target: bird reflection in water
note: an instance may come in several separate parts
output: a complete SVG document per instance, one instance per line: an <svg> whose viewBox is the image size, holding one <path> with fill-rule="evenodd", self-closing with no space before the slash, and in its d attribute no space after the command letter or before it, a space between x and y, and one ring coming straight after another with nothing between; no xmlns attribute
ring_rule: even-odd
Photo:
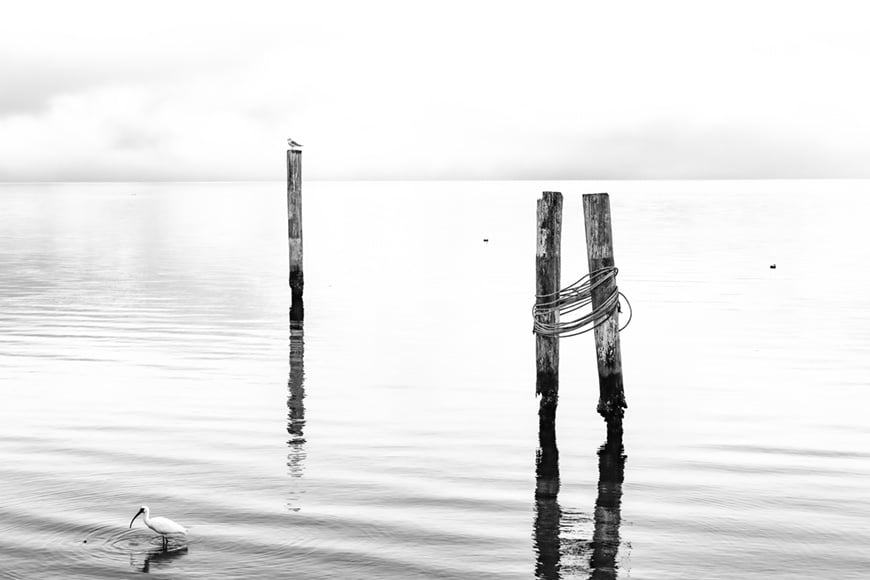
<svg viewBox="0 0 870 580"><path fill-rule="evenodd" d="M621 432L612 432L598 451L599 463L598 492L594 510L592 540L588 540L588 531L584 534L581 530L588 530L590 522L588 515L562 509L556 497L536 496L534 541L537 554L535 578L543 580L584 577L594 580L612 580L618 577L617 557L620 544L621 503L625 461Z"/></svg>
<svg viewBox="0 0 870 580"><path fill-rule="evenodd" d="M143 554L130 554L130 566L142 572L149 573L152 571L152 567L156 570L162 570L168 567L175 560L184 556L188 553L188 546L174 547L170 544L167 548L163 548L152 550L144 554L144 559L139 561Z"/></svg>
<svg viewBox="0 0 870 580"><path fill-rule="evenodd" d="M304 400L305 396L304 379L304 334L303 321L290 321L290 367L288 383L288 417L287 430L290 437L287 443L289 451L287 457L287 464L290 476L294 478L301 478L303 471L303 464L306 456L304 435L305 415ZM287 504L289 510L298 511L298 498L295 494Z"/></svg>

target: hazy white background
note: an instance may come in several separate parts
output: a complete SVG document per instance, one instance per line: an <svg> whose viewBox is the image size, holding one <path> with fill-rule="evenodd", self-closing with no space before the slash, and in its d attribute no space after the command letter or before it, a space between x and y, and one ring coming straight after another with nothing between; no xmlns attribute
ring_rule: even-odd
<svg viewBox="0 0 870 580"><path fill-rule="evenodd" d="M282 179L284 139L289 135L306 145L305 173L308 179L417 178L560 179L587 178L867 177L870 152L870 93L865 66L870 55L870 11L863 2L792 1L451 2L376 1L117 2L113 1L37 1L5 3L0 28L0 180Z"/></svg>

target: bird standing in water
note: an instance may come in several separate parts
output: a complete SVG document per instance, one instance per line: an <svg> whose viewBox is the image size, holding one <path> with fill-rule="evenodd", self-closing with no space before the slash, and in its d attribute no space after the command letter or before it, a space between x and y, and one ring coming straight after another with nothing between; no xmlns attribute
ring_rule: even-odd
<svg viewBox="0 0 870 580"><path fill-rule="evenodd" d="M146 526L162 536L164 550L167 545L167 535L174 534L187 534L187 529L175 522L165 517L150 517L150 509L146 506L141 506L139 510L130 522L130 529L135 520L139 515L144 513L144 522Z"/></svg>

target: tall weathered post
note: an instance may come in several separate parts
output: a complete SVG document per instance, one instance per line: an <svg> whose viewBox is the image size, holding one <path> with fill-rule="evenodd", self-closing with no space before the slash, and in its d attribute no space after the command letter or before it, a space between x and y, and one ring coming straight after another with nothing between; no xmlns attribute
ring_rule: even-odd
<svg viewBox="0 0 870 580"><path fill-rule="evenodd" d="M624 394L619 333L618 308L610 316L595 327L594 331L599 382L599 401L597 410L604 418L607 424L608 438L621 441L624 410L627 406ZM583 194L583 201L589 273L593 284L591 295L591 302L593 310L601 309L617 291L615 276L601 277L602 283L596 285L596 272L615 267L613 251L611 219L609 196L606 192L601 194Z"/></svg>
<svg viewBox="0 0 870 580"><path fill-rule="evenodd" d="M556 416L558 393L559 336L543 336L540 332L536 336L536 393L540 396L539 417L539 445L536 456L536 497L555 497L558 493L560 484L559 477L558 450L556 444ZM536 291L536 303L540 305L553 300L560 288L560 256L562 209L562 195L558 192L543 192L542 198L537 201ZM555 325L558 321L558 309L551 309L546 315L545 323Z"/></svg>
<svg viewBox="0 0 870 580"><path fill-rule="evenodd" d="M287 183L288 217L289 265L289 283L291 290L291 300L290 321L302 321L304 317L303 298L303 242L302 235L301 174L301 145L292 140L288 140L290 147L287 152Z"/></svg>

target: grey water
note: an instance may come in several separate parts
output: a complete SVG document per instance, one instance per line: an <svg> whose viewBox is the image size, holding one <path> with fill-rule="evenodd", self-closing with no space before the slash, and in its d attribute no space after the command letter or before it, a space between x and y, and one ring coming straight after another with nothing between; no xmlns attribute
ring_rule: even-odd
<svg viewBox="0 0 870 580"><path fill-rule="evenodd" d="M869 181L405 182L306 182L303 187L306 320L292 329L288 320L286 197L283 183L0 184L0 577L8 578L276 578L864 578L870 568L870 425L866 422L870 387ZM623 453L599 458L606 431L595 411L598 394L591 336L563 339L558 434L562 489L557 501L534 500L537 415L531 311L534 291L535 200L546 189L565 195L562 280L565 286L586 273L581 193L610 192L619 287L630 299L634 318L621 337L627 407ZM161 539L132 517L143 504L191 529L163 550Z"/></svg>

